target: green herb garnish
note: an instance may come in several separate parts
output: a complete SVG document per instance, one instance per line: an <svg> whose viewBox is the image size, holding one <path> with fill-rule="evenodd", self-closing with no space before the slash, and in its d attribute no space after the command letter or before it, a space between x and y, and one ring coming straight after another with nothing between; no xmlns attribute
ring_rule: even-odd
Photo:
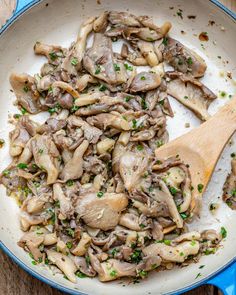
<svg viewBox="0 0 236 295"><path fill-rule="evenodd" d="M202 193L204 186L204 185L200 183L200 184L197 185L198 192L201 193Z"/></svg>
<svg viewBox="0 0 236 295"><path fill-rule="evenodd" d="M17 168L21 169L25 169L29 166L27 164L23 163L19 163L17 166Z"/></svg>
<svg viewBox="0 0 236 295"><path fill-rule="evenodd" d="M97 193L97 197L100 198L104 195L104 193L100 191L100 192Z"/></svg>
<svg viewBox="0 0 236 295"><path fill-rule="evenodd" d="M226 238L227 236L227 230L223 227L221 227L221 231L220 231L222 238Z"/></svg>
<svg viewBox="0 0 236 295"><path fill-rule="evenodd" d="M78 62L78 58L74 57L71 59L71 63L74 67L75 66L77 65L79 61Z"/></svg>

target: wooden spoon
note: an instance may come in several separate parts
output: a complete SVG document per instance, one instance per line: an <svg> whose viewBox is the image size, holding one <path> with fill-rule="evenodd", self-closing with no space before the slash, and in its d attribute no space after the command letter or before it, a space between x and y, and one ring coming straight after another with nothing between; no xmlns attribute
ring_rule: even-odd
<svg viewBox="0 0 236 295"><path fill-rule="evenodd" d="M173 156L179 155L179 157L184 163L189 165L193 189L192 196L191 211L198 212L200 202L202 195L208 184L218 160L226 144L236 129L236 95L231 101L224 106L213 116L207 121L198 127L186 134L166 144L155 151L156 157L163 160ZM153 170L157 169L158 165L154 165Z"/></svg>

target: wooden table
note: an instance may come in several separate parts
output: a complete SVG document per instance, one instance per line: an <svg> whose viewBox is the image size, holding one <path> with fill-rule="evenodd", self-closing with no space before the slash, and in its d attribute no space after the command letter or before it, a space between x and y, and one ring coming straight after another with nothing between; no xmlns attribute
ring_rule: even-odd
<svg viewBox="0 0 236 295"><path fill-rule="evenodd" d="M51 288L51 287L32 277L19 267L6 255L0 251L0 295L61 295L66 294ZM5 23L5 20L8 19L15 7L16 0L0 0L0 26ZM187 295L218 295L222 293L212 286L203 286L191 291L184 294ZM230 9L236 12L236 0L219 0Z"/></svg>

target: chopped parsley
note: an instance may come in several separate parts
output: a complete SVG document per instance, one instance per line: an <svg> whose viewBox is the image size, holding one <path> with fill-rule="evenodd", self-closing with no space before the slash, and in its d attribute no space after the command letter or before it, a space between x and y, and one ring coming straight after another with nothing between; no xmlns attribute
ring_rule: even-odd
<svg viewBox="0 0 236 295"><path fill-rule="evenodd" d="M108 88L106 86L102 84L101 86L100 84L99 91L104 91Z"/></svg>
<svg viewBox="0 0 236 295"><path fill-rule="evenodd" d="M125 62L124 66L126 70L133 71L133 67L130 65L126 63Z"/></svg>
<svg viewBox="0 0 236 295"><path fill-rule="evenodd" d="M158 140L156 143L157 147L161 147L164 143L163 140Z"/></svg>
<svg viewBox="0 0 236 295"><path fill-rule="evenodd" d="M170 244L171 246L171 240L163 240L163 242L164 244L169 246Z"/></svg>
<svg viewBox="0 0 236 295"><path fill-rule="evenodd" d="M32 265L36 265L38 263L34 260L30 263L32 263Z"/></svg>
<svg viewBox="0 0 236 295"><path fill-rule="evenodd" d="M167 46L168 44L168 38L166 37L164 37L162 43L163 44L165 45L163 46Z"/></svg>
<svg viewBox="0 0 236 295"><path fill-rule="evenodd" d="M69 185L69 187L74 185L74 181L70 179L70 181L69 179L66 183L68 187Z"/></svg>
<svg viewBox="0 0 236 295"><path fill-rule="evenodd" d="M191 57L188 57L187 61L188 65L192 65L193 63L193 61Z"/></svg>
<svg viewBox="0 0 236 295"><path fill-rule="evenodd" d="M125 99L126 103L127 102L131 101L129 100L133 98L130 96L126 96Z"/></svg>
<svg viewBox="0 0 236 295"><path fill-rule="evenodd" d="M188 99L188 96L184 96L184 99Z"/></svg>
<svg viewBox="0 0 236 295"><path fill-rule="evenodd" d="M118 249L114 248L113 250L112 248L111 254L114 258L115 256L119 251Z"/></svg>
<svg viewBox="0 0 236 295"><path fill-rule="evenodd" d="M135 129L137 128L137 123L136 119L133 119L132 122L132 128Z"/></svg>
<svg viewBox="0 0 236 295"><path fill-rule="evenodd" d="M204 252L205 255L208 255L215 254L216 250L217 249L214 248L210 249L206 249Z"/></svg>
<svg viewBox="0 0 236 295"><path fill-rule="evenodd" d="M88 276L80 271L77 271L76 274L77 277L81 278L85 278Z"/></svg>
<svg viewBox="0 0 236 295"><path fill-rule="evenodd" d="M77 65L79 61L78 62L78 58L74 57L71 59L71 63L74 67L75 66Z"/></svg>
<svg viewBox="0 0 236 295"><path fill-rule="evenodd" d="M67 228L66 231L68 235L74 238L75 233L73 229L69 228Z"/></svg>
<svg viewBox="0 0 236 295"><path fill-rule="evenodd" d="M193 246L197 245L196 244L196 241L192 240L194 241L191 241L190 245Z"/></svg>
<svg viewBox="0 0 236 295"><path fill-rule="evenodd" d="M147 109L147 104L144 98L142 98L141 101L141 105L142 109Z"/></svg>
<svg viewBox="0 0 236 295"><path fill-rule="evenodd" d="M130 258L131 262L136 263L138 264L142 259L142 251L139 249L135 249L134 251L130 256Z"/></svg>
<svg viewBox="0 0 236 295"><path fill-rule="evenodd" d="M226 92L225 91L221 91L220 94L221 97L225 97L226 96Z"/></svg>
<svg viewBox="0 0 236 295"><path fill-rule="evenodd" d="M29 90L28 86L24 86L23 89L25 93L26 91L26 94Z"/></svg>
<svg viewBox="0 0 236 295"><path fill-rule="evenodd" d="M236 155L235 153L231 153L231 157L234 158Z"/></svg>
<svg viewBox="0 0 236 295"><path fill-rule="evenodd" d="M211 211L215 211L213 210L217 209L217 204L215 203L211 203L209 207L210 212Z"/></svg>
<svg viewBox="0 0 236 295"><path fill-rule="evenodd" d="M100 65L98 65L95 72L95 75L97 75L101 72L101 68Z"/></svg>
<svg viewBox="0 0 236 295"><path fill-rule="evenodd" d="M111 278L112 277L116 277L117 273L117 272L114 268L110 273Z"/></svg>
<svg viewBox="0 0 236 295"><path fill-rule="evenodd" d="M77 111L80 107L75 105L74 105L73 106L70 110L71 113L73 113Z"/></svg>
<svg viewBox="0 0 236 295"><path fill-rule="evenodd" d="M5 170L2 172L4 176L9 176L10 174L10 170Z"/></svg>
<svg viewBox="0 0 236 295"><path fill-rule="evenodd" d="M146 77L145 76L141 76L140 79L142 80L146 80Z"/></svg>
<svg viewBox="0 0 236 295"><path fill-rule="evenodd" d="M140 228L143 228L141 229L145 228L145 224L141 223L140 225L139 223Z"/></svg>
<svg viewBox="0 0 236 295"><path fill-rule="evenodd" d="M205 267L205 265L201 265L200 264L199 269L201 269Z"/></svg>
<svg viewBox="0 0 236 295"><path fill-rule="evenodd" d="M104 195L104 193L100 191L100 192L97 193L97 197L100 198Z"/></svg>
<svg viewBox="0 0 236 295"><path fill-rule="evenodd" d="M138 272L139 276L144 277L146 277L148 274L148 272L143 270L141 270Z"/></svg>
<svg viewBox="0 0 236 295"><path fill-rule="evenodd" d="M231 192L231 196L234 196L232 197L236 196L236 189L233 189Z"/></svg>
<svg viewBox="0 0 236 295"><path fill-rule="evenodd" d="M188 215L185 213L180 213L181 218L184 220L188 218Z"/></svg>
<svg viewBox="0 0 236 295"><path fill-rule="evenodd" d="M21 111L22 115L26 114L27 112L28 111L24 108L22 108Z"/></svg>
<svg viewBox="0 0 236 295"><path fill-rule="evenodd" d="M201 277L201 273L198 273L195 278L196 279L200 277Z"/></svg>
<svg viewBox="0 0 236 295"><path fill-rule="evenodd" d="M73 245L74 244L70 241L66 243L67 248L70 249L71 249Z"/></svg>
<svg viewBox="0 0 236 295"><path fill-rule="evenodd" d="M137 145L137 149L140 151L143 150L143 146L141 145Z"/></svg>
<svg viewBox="0 0 236 295"><path fill-rule="evenodd" d="M177 193L177 189L174 187L170 187L169 189L172 195L175 195Z"/></svg>
<svg viewBox="0 0 236 295"><path fill-rule="evenodd" d="M17 168L21 169L25 169L29 166L27 164L23 163L19 163L17 166Z"/></svg>
<svg viewBox="0 0 236 295"><path fill-rule="evenodd" d="M204 185L200 183L200 184L197 185L198 192L201 193L202 193L204 186Z"/></svg>
<svg viewBox="0 0 236 295"><path fill-rule="evenodd" d="M56 60L58 56L57 55L55 52L50 52L49 55L51 60L54 61Z"/></svg>
<svg viewBox="0 0 236 295"><path fill-rule="evenodd" d="M221 231L220 231L222 238L226 238L227 236L227 230L223 227L221 227Z"/></svg>
<svg viewBox="0 0 236 295"><path fill-rule="evenodd" d="M116 71L120 71L120 66L118 64L114 64L114 70Z"/></svg>
<svg viewBox="0 0 236 295"><path fill-rule="evenodd" d="M184 256L184 253L182 252L180 252L180 256Z"/></svg>

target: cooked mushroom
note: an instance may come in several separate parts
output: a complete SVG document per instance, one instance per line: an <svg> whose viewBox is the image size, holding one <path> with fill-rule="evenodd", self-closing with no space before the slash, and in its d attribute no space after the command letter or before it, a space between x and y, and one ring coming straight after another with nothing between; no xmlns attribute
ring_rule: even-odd
<svg viewBox="0 0 236 295"><path fill-rule="evenodd" d="M95 32L99 32L105 30L107 26L107 22L109 13L106 11L102 13L96 18L96 19L93 24L93 29Z"/></svg>
<svg viewBox="0 0 236 295"><path fill-rule="evenodd" d="M59 183L55 183L54 185L53 183L53 196L54 200L58 201L60 205L60 210L59 219L65 220L67 218L72 215L74 210L73 209L70 198L65 195L60 184Z"/></svg>
<svg viewBox="0 0 236 295"><path fill-rule="evenodd" d="M163 243L158 243L152 244L143 249L144 254L147 255L159 255L163 260L168 261L181 263L185 261L186 258L190 255L195 255L199 252L199 248L200 248L199 242L194 240L194 241L190 242L190 241L183 242L181 243L176 246L170 246Z"/></svg>
<svg viewBox="0 0 236 295"><path fill-rule="evenodd" d="M121 12L111 11L108 18L109 22L113 25L121 25L133 27L140 27L140 24L137 17L129 13L125 12Z"/></svg>
<svg viewBox="0 0 236 295"><path fill-rule="evenodd" d="M94 37L93 47L87 50L83 59L83 63L86 70L92 75L110 84L120 84L126 82L127 78L126 72L124 69L124 64L119 61L115 60L113 53L112 48L111 40L107 37L100 33L96 33Z"/></svg>
<svg viewBox="0 0 236 295"><path fill-rule="evenodd" d="M71 252L76 256L84 256L87 251L87 250L90 245L92 239L91 238L87 233L83 233L81 238L78 244Z"/></svg>
<svg viewBox="0 0 236 295"><path fill-rule="evenodd" d="M58 161L59 153L55 145L50 136L46 135L36 135L32 140L31 142L34 159L37 166L44 170L46 170L48 176L47 177L47 184L50 184L54 183L57 179L59 172L57 167L58 165Z"/></svg>
<svg viewBox="0 0 236 295"><path fill-rule="evenodd" d="M128 204L128 200L125 194L107 193L99 192L97 193L90 193L79 197L78 202L76 207L76 211L78 214L84 221L87 225L93 228L97 228L105 230L113 229L118 223L120 215L120 212L124 210Z"/></svg>
<svg viewBox="0 0 236 295"><path fill-rule="evenodd" d="M122 178L124 182L125 188L129 191L136 187L140 180L142 176L146 171L148 167L149 161L147 157L140 153L126 152L120 157L119 162L120 162L119 167L119 171Z"/></svg>
<svg viewBox="0 0 236 295"><path fill-rule="evenodd" d="M71 282L76 283L76 278L75 273L77 269L77 268L75 264L71 258L65 255L52 250L46 250L47 255L48 259L60 269L66 276Z"/></svg>
<svg viewBox="0 0 236 295"><path fill-rule="evenodd" d="M27 111L30 113L35 114L39 112L40 111L40 107L38 102L39 96L39 94L35 88L35 90L33 89L34 83L34 78L29 75L25 74L18 74L12 73L10 76L9 80L17 99L17 104L22 107Z"/></svg>
<svg viewBox="0 0 236 295"><path fill-rule="evenodd" d="M192 50L191 50L178 41L172 38L168 37L165 40L163 48L163 56L164 60L174 67L175 70L185 73L190 73L195 77L202 77L204 74L206 70L207 66L204 60L197 54Z"/></svg>
<svg viewBox="0 0 236 295"><path fill-rule="evenodd" d="M130 276L131 277L136 275L136 266L137 265L126 262L122 262L118 260L114 259L110 259L106 262L103 262L99 265L101 265L101 271L99 272L98 273L99 280L103 282L107 281L111 281L121 277L128 276Z"/></svg>
<svg viewBox="0 0 236 295"><path fill-rule="evenodd" d="M155 73L147 72L142 72L138 74L137 74L132 81L130 86L130 90L132 93L141 92L151 90L156 88L160 85L161 81L161 79L159 75Z"/></svg>
<svg viewBox="0 0 236 295"><path fill-rule="evenodd" d="M119 130L123 130L126 131L131 129L129 122L122 116L119 113L115 112L110 112L112 113L100 114L88 118L87 121L89 124L94 125L100 129L104 129L104 130L108 127L113 127Z"/></svg>
<svg viewBox="0 0 236 295"><path fill-rule="evenodd" d="M154 51L154 47L153 47L152 43L144 41L139 41L137 44L138 47L140 51L147 61L148 64L152 67L158 65L159 61L157 56Z"/></svg>
<svg viewBox="0 0 236 295"><path fill-rule="evenodd" d="M194 112L201 120L207 120L209 117L207 110L211 102L216 99L216 95L205 86L199 81L183 74L176 72L167 72L166 75L170 79L167 83L167 90L168 94L172 96Z"/></svg>
<svg viewBox="0 0 236 295"><path fill-rule="evenodd" d="M76 149L71 160L67 162L62 171L60 175L60 178L64 181L76 179L81 177L83 172L83 156L89 145L89 142L86 140L84 140Z"/></svg>

